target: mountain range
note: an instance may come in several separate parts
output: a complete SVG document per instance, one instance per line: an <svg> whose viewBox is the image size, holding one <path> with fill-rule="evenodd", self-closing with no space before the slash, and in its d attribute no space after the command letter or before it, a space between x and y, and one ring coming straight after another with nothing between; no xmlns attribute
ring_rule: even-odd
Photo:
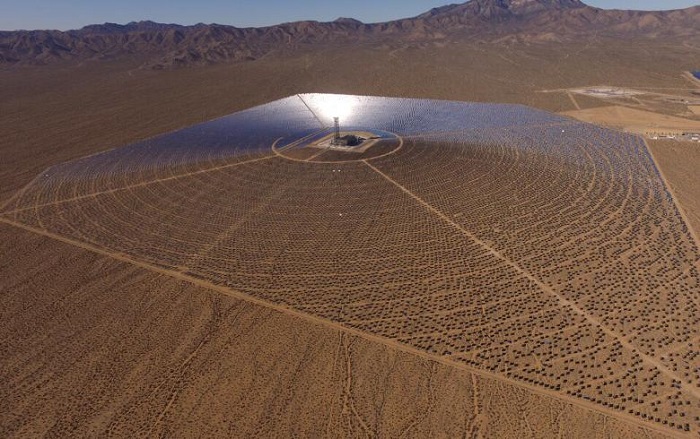
<svg viewBox="0 0 700 439"><path fill-rule="evenodd" d="M0 65L46 64L95 60L135 58L147 68L167 68L228 62L244 62L308 47L366 43L419 42L447 42L461 39L502 44L515 43L535 44L543 42L611 38L639 39L664 38L680 40L699 37L700 6L675 11L643 11L605 10L591 7L578 0L472 0L465 3L449 5L433 9L416 17L380 23L367 24L351 18L340 18L331 22L303 21L258 28L243 28L214 24L200 24L189 26L142 21L122 25L109 23L68 31L44 30L0 32Z"/></svg>

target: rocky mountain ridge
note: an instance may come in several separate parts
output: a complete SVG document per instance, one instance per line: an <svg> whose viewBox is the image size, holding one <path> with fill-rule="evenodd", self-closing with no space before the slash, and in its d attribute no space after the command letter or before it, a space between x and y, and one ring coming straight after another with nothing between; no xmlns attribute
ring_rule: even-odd
<svg viewBox="0 0 700 439"><path fill-rule="evenodd" d="M138 58L149 68L166 68L217 63L250 61L276 53L293 51L305 46L355 44L360 42L433 41L467 38L490 42L525 42L562 41L585 38L696 38L700 33L700 6L683 10L646 12L638 11L604 10L588 6L579 0L472 0L465 3L438 7L416 17L381 23L366 24L351 18L340 18L331 22L303 21L258 28L243 28L214 24L200 24L189 26L156 23L150 21L134 22L123 25L109 23L87 26L78 30L65 31L45 30L0 32L0 65L50 64L62 62L128 58Z"/></svg>

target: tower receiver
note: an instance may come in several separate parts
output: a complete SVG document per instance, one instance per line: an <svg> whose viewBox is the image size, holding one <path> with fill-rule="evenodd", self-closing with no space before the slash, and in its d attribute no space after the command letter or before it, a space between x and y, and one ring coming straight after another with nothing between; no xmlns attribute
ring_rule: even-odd
<svg viewBox="0 0 700 439"><path fill-rule="evenodd" d="M336 146L340 144L340 132L339 117L335 117L333 118L334 122L334 137L332 142L333 143L331 144Z"/></svg>

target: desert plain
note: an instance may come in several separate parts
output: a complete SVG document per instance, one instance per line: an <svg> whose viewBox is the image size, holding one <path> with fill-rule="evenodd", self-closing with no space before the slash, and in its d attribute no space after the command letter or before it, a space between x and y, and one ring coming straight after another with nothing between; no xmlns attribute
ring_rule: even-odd
<svg viewBox="0 0 700 439"><path fill-rule="evenodd" d="M0 435L7 437L61 436L354 437L698 437L700 421L697 330L700 211L698 143L646 140L641 134L639 111L660 130L699 127L700 117L681 101L697 98L700 85L686 75L700 52L698 43L607 41L597 42L386 44L299 51L249 62L169 70L142 69L140 59L59 65L2 67L0 71L0 206ZM111 186L81 193L81 186L63 186L75 196L25 203L41 173L51 167L297 94L327 93L521 104L564 116L566 128L584 126L576 120L607 126L590 130L617 140L622 148L592 158L579 174L553 159L538 169L535 155L521 156L505 147L457 150L442 139L408 138L394 155L336 164L296 161L270 153L232 167L228 162L152 177L125 191ZM196 251L183 252L174 238L185 240L200 214L214 204L227 214ZM600 98L571 91L593 86L615 86L648 94ZM322 215L330 206L336 211L357 210L364 215L332 228ZM290 221L268 224L261 212L287 212ZM260 278L255 267L281 271L272 284ZM472 180L444 179L473 165ZM240 234L234 212L250 212ZM347 251L332 251L328 243L348 242ZM330 174L345 180L330 185L318 176ZM495 204L472 216L476 201ZM140 247L115 239L120 235L148 244ZM445 266L470 260L470 268ZM590 227L573 233L572 223ZM460 298L463 289L481 293ZM252 192L243 183L259 182ZM639 292L633 298L615 293Z"/></svg>

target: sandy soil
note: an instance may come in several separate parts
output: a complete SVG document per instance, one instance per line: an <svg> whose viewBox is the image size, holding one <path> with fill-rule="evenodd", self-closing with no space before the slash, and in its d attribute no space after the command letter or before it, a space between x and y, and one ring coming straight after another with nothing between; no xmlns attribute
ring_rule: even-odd
<svg viewBox="0 0 700 439"><path fill-rule="evenodd" d="M127 437L145 433L181 436L288 436L290 431L302 436L370 436L365 430L389 437L419 436L529 437L663 437L638 426L638 417L605 416L591 406L544 395L508 382L483 377L333 328L214 293L180 280L53 241L15 227L0 226L0 436L93 436L101 433ZM167 72L132 70L139 64L88 64L75 68L0 70L0 205L50 165L125 144L299 92L312 91L521 103L557 112L575 110L574 102L566 95L544 94L540 90L606 83L623 87L688 88L688 82L677 71L696 67L676 45L639 45L622 42L604 47L570 44L490 47L478 44L450 44L443 47L387 47L381 50L358 48L342 53L308 53L297 58L267 59L245 64ZM691 218L697 218L692 163L680 152L669 158L661 151L658 159ZM354 69L344 63L366 58L368 68ZM592 99L576 97L581 108L597 106ZM586 374L571 362L571 369Z"/></svg>
<svg viewBox="0 0 700 439"><path fill-rule="evenodd" d="M700 132L700 121L696 121L622 106L607 106L582 110L563 112L562 114L582 121L607 126L624 129L629 132L643 134L650 132L656 132L661 133L666 132L687 131Z"/></svg>
<svg viewBox="0 0 700 439"><path fill-rule="evenodd" d="M250 157L235 156L235 162L174 176L165 158L180 164L179 156L162 156L154 181L141 182L139 168L132 169L117 155L98 155L85 170L95 170L77 179L70 166L51 169L51 178L37 180L2 216L8 222L100 251L114 258L128 258L145 268L276 309L283 309L354 331L455 367L473 367L490 376L579 403L592 403L616 416L629 416L695 435L700 376L688 363L700 334L692 311L700 277L693 263L699 255L640 138L565 120L546 118L516 130L492 129L499 140L492 144L451 144L436 133L412 137L393 153L364 160L328 163L291 160L267 149L249 151ZM132 163L143 163L135 151L127 152ZM541 139L536 146L522 143L533 137ZM673 285L674 295L666 295L666 285ZM108 171L117 162L122 172ZM621 285L636 285L634 294ZM618 389L634 389L635 397Z"/></svg>
<svg viewBox="0 0 700 439"><path fill-rule="evenodd" d="M692 61L674 44L645 45L642 49L633 42L598 46L594 44L523 45L488 47L478 44L456 43L441 47L414 47L409 44L399 47L345 49L342 53L310 52L294 58L264 59L255 62L167 72L135 70L140 61L130 64L90 63L77 67L0 69L0 150L4 154L0 166L0 200L8 198L48 166L98 151L112 148L301 92L328 92L383 96L406 96L471 101L520 103L557 112L576 109L567 96L540 90L571 88L592 84L605 84L630 87L688 88L688 82L677 73L677 69L692 70ZM355 69L353 59L365 59L367 68Z"/></svg>
<svg viewBox="0 0 700 439"><path fill-rule="evenodd" d="M671 187L687 216L691 226L695 231L696 236L700 236L700 172L700 145L687 142L663 141L647 141L658 164L663 171Z"/></svg>
<svg viewBox="0 0 700 439"><path fill-rule="evenodd" d="M0 266L0 435L4 437L69 436L141 436L274 437L294 435L305 437L468 437L661 438L666 436L569 403L412 355L358 336L206 290L198 286L2 224L0 228L1 254L16 254L10 266Z"/></svg>

